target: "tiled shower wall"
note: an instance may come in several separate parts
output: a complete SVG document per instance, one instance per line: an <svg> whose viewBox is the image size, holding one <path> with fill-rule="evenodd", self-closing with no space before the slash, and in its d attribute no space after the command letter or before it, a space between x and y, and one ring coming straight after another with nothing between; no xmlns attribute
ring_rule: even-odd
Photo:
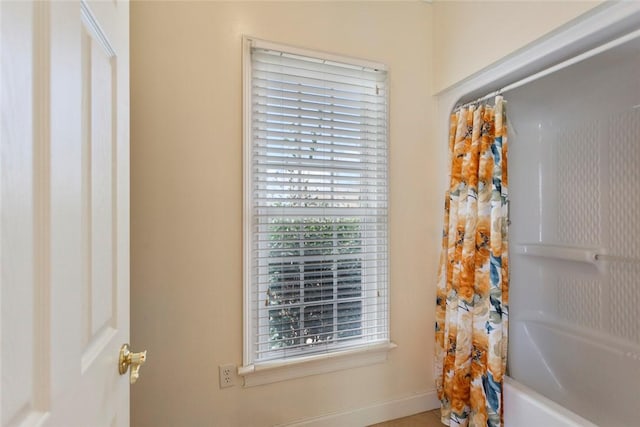
<svg viewBox="0 0 640 427"><path fill-rule="evenodd" d="M557 224L556 244L569 246L601 249L610 256L601 269L588 277L571 274L565 270L557 276L557 314L574 325L604 332L640 345L640 226L640 110L634 109L624 113L589 121L557 133L555 137L554 156L556 182Z"/></svg>

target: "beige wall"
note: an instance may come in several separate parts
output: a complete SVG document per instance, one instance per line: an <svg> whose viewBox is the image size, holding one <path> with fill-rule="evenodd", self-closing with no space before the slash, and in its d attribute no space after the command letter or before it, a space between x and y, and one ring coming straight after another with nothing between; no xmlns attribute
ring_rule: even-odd
<svg viewBox="0 0 640 427"><path fill-rule="evenodd" d="M434 91L438 92L465 78L544 35L598 5L602 1L524 1L520 0L504 1L488 1L484 0L464 1L441 0L433 2L434 28L434 54L433 58L434 74Z"/></svg>
<svg viewBox="0 0 640 427"><path fill-rule="evenodd" d="M432 371L433 309L441 197L428 183L434 179L434 165L429 152L434 102L430 95L431 71L431 6L423 2L328 3L322 2L251 3L235 2L135 2L131 4L132 290L132 341L136 348L148 348L149 358L139 383L132 388L132 426L266 426L365 406L433 389ZM242 362L242 157L241 38L243 34L283 43L383 62L390 67L391 118L390 131L390 165L391 337L398 345L387 363L247 389L240 388L218 389L218 364Z"/></svg>
<svg viewBox="0 0 640 427"><path fill-rule="evenodd" d="M440 150L434 149L434 100L430 94L475 72L589 9L594 3L506 3L342 2L132 2L131 7L131 55L132 267L131 294L132 344L150 351L140 382L132 388L132 426L265 426L357 408L432 390L433 306L442 200L436 174L443 174L446 165L439 164ZM391 334L397 345L388 363L252 388L218 389L218 364L242 363L242 157L241 38L243 34L308 48L384 62L390 67L391 115L390 138ZM476 42L480 22L487 22L486 43ZM491 27L498 15L503 29L494 38Z"/></svg>

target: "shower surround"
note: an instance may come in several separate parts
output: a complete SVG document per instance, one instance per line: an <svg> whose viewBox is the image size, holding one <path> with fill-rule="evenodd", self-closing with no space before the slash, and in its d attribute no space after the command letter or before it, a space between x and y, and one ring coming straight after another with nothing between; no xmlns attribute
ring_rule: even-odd
<svg viewBox="0 0 640 427"><path fill-rule="evenodd" d="M638 425L637 409L640 405L640 190L640 29L640 4L632 2L609 2L555 33L518 52L439 95L444 110L504 87L509 131L510 285L508 376L504 384L505 427L626 427Z"/></svg>

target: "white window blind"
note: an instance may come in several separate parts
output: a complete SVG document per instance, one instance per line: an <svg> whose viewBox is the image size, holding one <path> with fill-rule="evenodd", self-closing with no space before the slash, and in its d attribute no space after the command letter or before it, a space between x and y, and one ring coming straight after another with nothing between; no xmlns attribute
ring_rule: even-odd
<svg viewBox="0 0 640 427"><path fill-rule="evenodd" d="M387 127L388 115L386 71L331 58L252 46L250 50L250 95L245 98L251 123L246 172L246 199L248 217L245 242L251 246L245 254L246 287L249 330L247 363L253 363L334 351L388 341L387 268L388 263L387 246L388 160Z"/></svg>

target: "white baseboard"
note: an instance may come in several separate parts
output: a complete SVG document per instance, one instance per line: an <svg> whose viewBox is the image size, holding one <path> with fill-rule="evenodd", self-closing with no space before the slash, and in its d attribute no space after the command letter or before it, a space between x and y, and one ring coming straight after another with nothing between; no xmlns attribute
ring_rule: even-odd
<svg viewBox="0 0 640 427"><path fill-rule="evenodd" d="M435 409L440 406L436 391L432 390L398 399L382 402L369 406L317 417L308 418L291 423L281 425L281 427L361 427L394 419L409 416L418 413Z"/></svg>

